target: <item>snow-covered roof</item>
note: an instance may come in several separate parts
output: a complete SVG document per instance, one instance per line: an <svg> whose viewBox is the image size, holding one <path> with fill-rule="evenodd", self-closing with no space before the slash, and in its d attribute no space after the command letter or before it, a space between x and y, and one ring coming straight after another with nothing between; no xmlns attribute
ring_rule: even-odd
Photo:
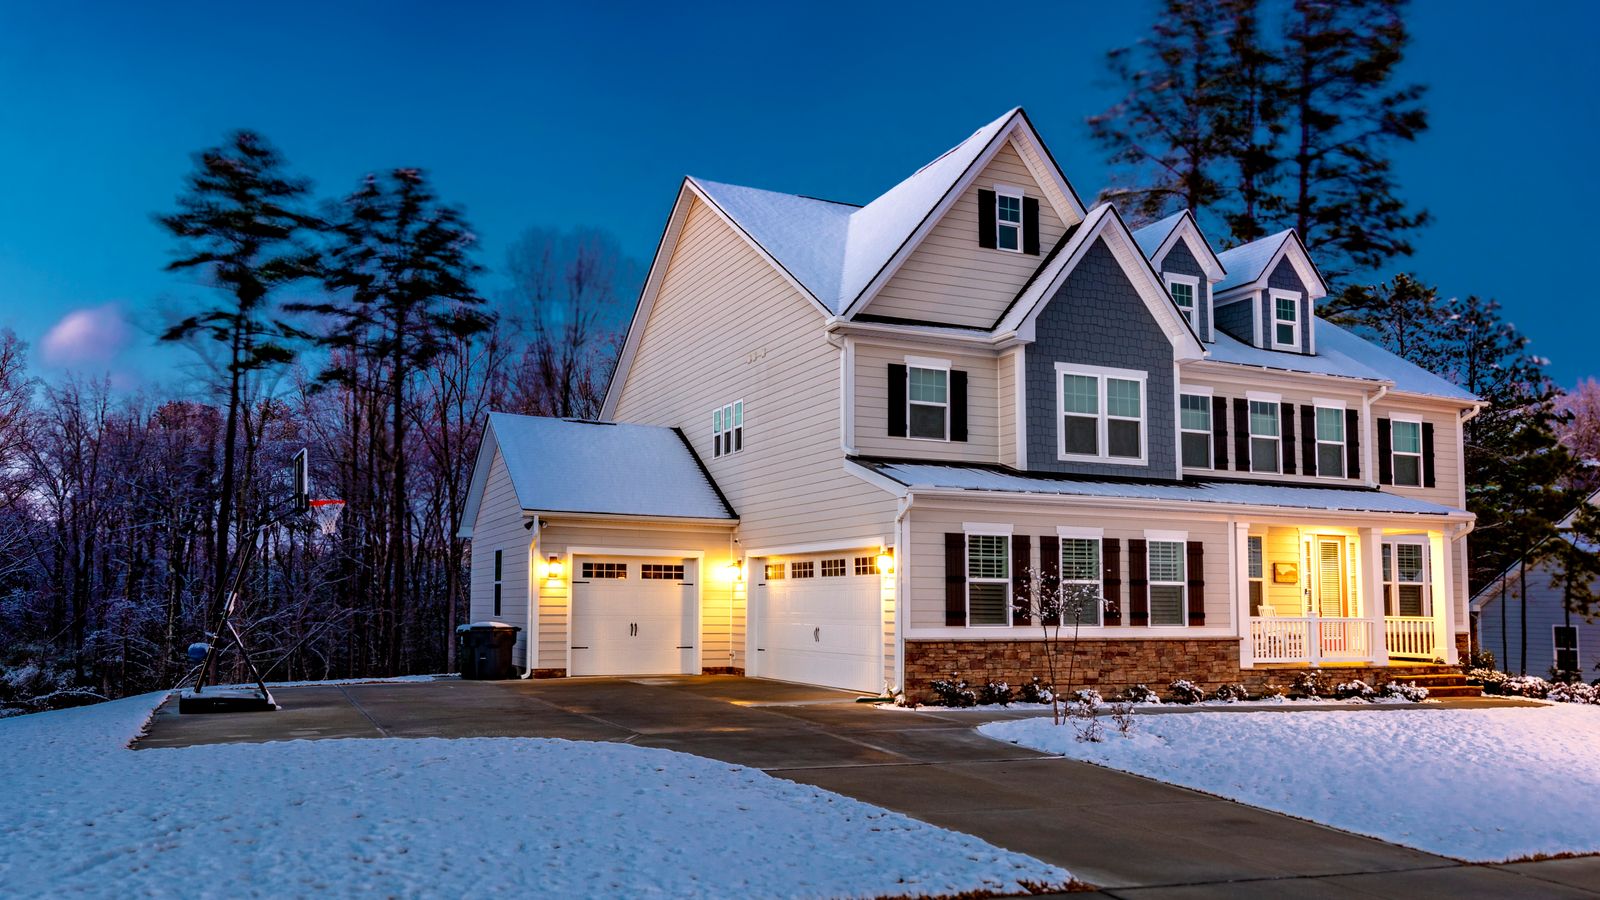
<svg viewBox="0 0 1600 900"><path fill-rule="evenodd" d="M491 413L478 457L460 531L469 537L496 448L501 453L520 507L526 511L734 521L736 516L678 430L665 427Z"/></svg>
<svg viewBox="0 0 1600 900"><path fill-rule="evenodd" d="M863 459L852 461L907 487L973 491L1057 495L1090 498L1188 502L1285 509L1408 514L1463 517L1464 511L1391 493L1357 488L1316 487L1224 481L1194 481L1174 482L1106 480L1013 472L990 467Z"/></svg>
<svg viewBox="0 0 1600 900"><path fill-rule="evenodd" d="M1173 230L1184 217L1186 210L1181 210L1162 219L1133 231L1133 237L1147 259L1152 258Z"/></svg>
<svg viewBox="0 0 1600 900"><path fill-rule="evenodd" d="M1215 286L1215 291L1219 294L1236 287L1256 282L1266 273L1266 269L1285 242L1295 233L1290 229L1220 252L1217 256L1227 273L1223 280Z"/></svg>
<svg viewBox="0 0 1600 900"><path fill-rule="evenodd" d="M1253 347L1219 330L1214 335L1216 341L1208 346L1207 360L1283 371L1335 376L1390 384L1394 390L1470 402L1479 399L1447 380L1415 365L1378 345L1318 317L1315 321L1316 353L1312 355Z"/></svg>
<svg viewBox="0 0 1600 900"><path fill-rule="evenodd" d="M1019 107L990 122L864 207L690 178L695 185L832 313L841 315L864 290L941 201L1021 111Z"/></svg>

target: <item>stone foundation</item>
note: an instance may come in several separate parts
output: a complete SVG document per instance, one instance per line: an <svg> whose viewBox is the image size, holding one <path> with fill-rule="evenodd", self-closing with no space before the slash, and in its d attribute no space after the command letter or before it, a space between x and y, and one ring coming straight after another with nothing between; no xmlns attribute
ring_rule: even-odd
<svg viewBox="0 0 1600 900"><path fill-rule="evenodd" d="M1459 660L1464 664L1468 657L1471 646L1471 637L1470 633L1459 633L1454 635L1454 640Z"/></svg>
<svg viewBox="0 0 1600 900"><path fill-rule="evenodd" d="M1057 684L1066 689L1094 688L1107 697L1141 683L1165 697L1172 680L1189 679L1209 692L1224 684L1243 684L1250 693L1260 693L1272 684L1288 691L1296 676L1310 666L1239 667L1239 638L1078 640L1070 686L1067 682L1068 659L1074 649L1069 641L1057 644ZM1015 687L1036 676L1045 681L1049 680L1044 640L990 641L906 641L905 654L907 699L919 703L933 699L930 682L957 674L973 686L1003 679ZM1425 675L1458 670L1429 665L1388 666L1325 664L1319 668L1337 683L1358 679L1373 685Z"/></svg>

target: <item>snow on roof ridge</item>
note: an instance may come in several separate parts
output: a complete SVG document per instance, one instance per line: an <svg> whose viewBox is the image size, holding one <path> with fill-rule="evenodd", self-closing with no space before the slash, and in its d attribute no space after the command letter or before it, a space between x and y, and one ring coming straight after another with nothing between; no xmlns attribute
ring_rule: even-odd
<svg viewBox="0 0 1600 900"><path fill-rule="evenodd" d="M1264 273L1265 268L1283 245L1295 232L1293 227L1225 250L1215 254L1226 271L1225 278L1214 287L1216 294L1255 281Z"/></svg>
<svg viewBox="0 0 1600 900"><path fill-rule="evenodd" d="M1134 240L1147 259L1151 258L1169 236L1189 210L1185 208L1133 231Z"/></svg>

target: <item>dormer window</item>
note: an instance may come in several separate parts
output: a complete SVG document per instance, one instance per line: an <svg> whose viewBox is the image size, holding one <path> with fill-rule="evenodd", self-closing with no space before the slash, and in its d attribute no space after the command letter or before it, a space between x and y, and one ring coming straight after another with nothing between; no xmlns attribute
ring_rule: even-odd
<svg viewBox="0 0 1600 900"><path fill-rule="evenodd" d="M996 241L998 249L1014 252L1021 252L1023 248L1023 198L1020 192L1013 193L1012 189L997 185L995 197L996 209Z"/></svg>
<svg viewBox="0 0 1600 900"><path fill-rule="evenodd" d="M1175 304L1194 328L1199 327L1195 312L1198 294L1199 279L1195 276L1176 274L1166 274L1165 278L1169 292Z"/></svg>
<svg viewBox="0 0 1600 900"><path fill-rule="evenodd" d="M1272 304L1272 350L1299 350L1301 345L1299 316L1300 294L1293 292L1273 290L1269 293Z"/></svg>

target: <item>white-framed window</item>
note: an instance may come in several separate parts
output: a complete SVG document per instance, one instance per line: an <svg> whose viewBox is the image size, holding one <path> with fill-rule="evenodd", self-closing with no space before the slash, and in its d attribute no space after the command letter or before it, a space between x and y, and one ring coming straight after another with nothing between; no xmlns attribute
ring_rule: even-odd
<svg viewBox="0 0 1600 900"><path fill-rule="evenodd" d="M1295 292L1272 290L1268 292L1272 318L1272 348L1283 350L1299 350L1301 345L1299 313L1300 295Z"/></svg>
<svg viewBox="0 0 1600 900"><path fill-rule="evenodd" d="M1250 449L1250 472L1276 473L1281 471L1281 453L1280 402L1278 398L1264 395L1252 395L1248 398Z"/></svg>
<svg viewBox="0 0 1600 900"><path fill-rule="evenodd" d="M1554 668L1558 672L1579 672L1579 639L1577 626L1572 625L1553 625Z"/></svg>
<svg viewBox="0 0 1600 900"><path fill-rule="evenodd" d="M1210 393L1193 393L1185 392L1180 394L1179 418L1182 465L1187 468L1212 469L1213 465L1212 415L1213 403Z"/></svg>
<svg viewBox="0 0 1600 900"><path fill-rule="evenodd" d="M503 550L496 549L494 553L493 578L493 615L498 618L502 613L503 573Z"/></svg>
<svg viewBox="0 0 1600 900"><path fill-rule="evenodd" d="M1147 565L1149 620L1150 626L1185 626L1187 619L1186 534L1147 532Z"/></svg>
<svg viewBox="0 0 1600 900"><path fill-rule="evenodd" d="M1009 552L1010 536L1005 534L979 533L968 532L966 536L967 546L967 621L970 626L1009 626L1011 619L1011 588Z"/></svg>
<svg viewBox="0 0 1600 900"><path fill-rule="evenodd" d="M718 458L742 451L743 401L739 400L721 407L713 412L713 457Z"/></svg>
<svg viewBox="0 0 1600 900"><path fill-rule="evenodd" d="M1343 405L1319 399L1315 401L1314 419L1316 450L1316 473L1319 477L1344 478L1346 458L1345 411Z"/></svg>
<svg viewBox="0 0 1600 900"><path fill-rule="evenodd" d="M1259 616L1265 599L1264 561L1263 535L1248 535L1247 540L1247 572L1250 616Z"/></svg>
<svg viewBox="0 0 1600 900"><path fill-rule="evenodd" d="M931 361L907 361L907 412L908 436L915 439L947 441L949 437L949 385L950 373L948 364L936 365Z"/></svg>
<svg viewBox="0 0 1600 900"><path fill-rule="evenodd" d="M1425 617L1432 614L1426 544L1421 539L1384 541L1381 549L1385 616Z"/></svg>
<svg viewBox="0 0 1600 900"><path fill-rule="evenodd" d="M796 579L810 578L815 577L815 561L798 561L790 563L791 576Z"/></svg>
<svg viewBox="0 0 1600 900"><path fill-rule="evenodd" d="M1023 192L1018 188L996 184L995 189L995 199L996 245L998 249L1019 253L1023 251Z"/></svg>
<svg viewBox="0 0 1600 900"><path fill-rule="evenodd" d="M786 576L786 564L782 563L767 563L764 567L766 580L783 580Z"/></svg>
<svg viewBox="0 0 1600 900"><path fill-rule="evenodd" d="M1092 588L1083 605L1077 624L1095 626L1102 624L1103 597L1102 537L1089 535L1085 532L1076 534L1063 531L1060 538L1060 580L1064 596L1071 597L1066 591L1087 587ZM1071 615L1069 610L1062 623L1069 626Z"/></svg>
<svg viewBox="0 0 1600 900"><path fill-rule="evenodd" d="M845 559L839 558L837 559L825 559L821 561L821 573L822 577L841 577L845 575L846 571Z"/></svg>
<svg viewBox="0 0 1600 900"><path fill-rule="evenodd" d="M1195 276L1169 273L1164 275L1169 292L1174 302L1187 319L1192 327L1198 330L1199 324L1196 311L1200 296L1199 279Z"/></svg>
<svg viewBox="0 0 1600 900"><path fill-rule="evenodd" d="M1146 459L1147 429L1145 425L1147 373L1140 371L1069 365L1057 362L1056 366L1058 394L1058 458L1065 460L1088 460L1141 463Z"/></svg>
<svg viewBox="0 0 1600 900"><path fill-rule="evenodd" d="M1392 418L1390 424L1392 472L1393 485L1406 486L1422 486L1422 422L1418 419Z"/></svg>

